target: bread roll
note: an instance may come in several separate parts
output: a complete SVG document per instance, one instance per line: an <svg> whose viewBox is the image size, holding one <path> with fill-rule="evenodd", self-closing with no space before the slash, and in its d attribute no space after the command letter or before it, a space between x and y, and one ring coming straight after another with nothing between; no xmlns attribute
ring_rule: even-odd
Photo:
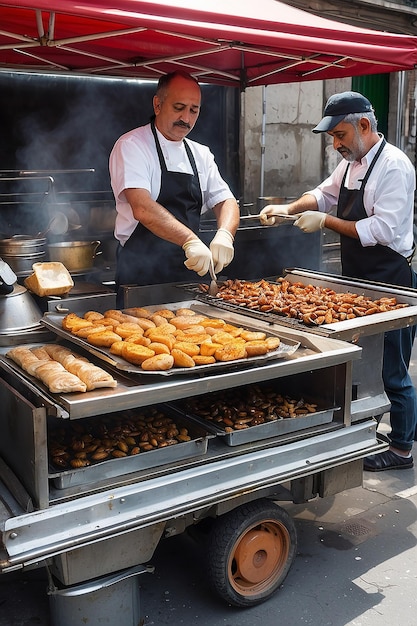
<svg viewBox="0 0 417 626"><path fill-rule="evenodd" d="M45 348L46 353L54 358L58 362L63 365L66 370L75 375L85 384L88 391L96 388L107 387L117 387L117 382L108 372L92 363L86 358L73 352L64 346L60 346L56 344L47 344Z"/></svg>
<svg viewBox="0 0 417 626"><path fill-rule="evenodd" d="M85 384L75 375L67 371L61 364L53 360L45 362L37 368L35 374L49 389L53 393L60 393L85 392L87 388Z"/></svg>
<svg viewBox="0 0 417 626"><path fill-rule="evenodd" d="M87 342L94 346L99 347L110 347L115 341L119 341L122 339L120 335L110 330L106 330L98 333L94 333L87 336Z"/></svg>
<svg viewBox="0 0 417 626"><path fill-rule="evenodd" d="M175 317L175 313L172 311L168 309L159 309L154 312L154 315L158 315L163 317L169 320L171 318Z"/></svg>
<svg viewBox="0 0 417 626"><path fill-rule="evenodd" d="M120 341L116 341L111 345L109 350L111 354L117 355L118 356L122 356L122 352L124 344L126 343L122 340L118 340Z"/></svg>
<svg viewBox="0 0 417 626"><path fill-rule="evenodd" d="M168 346L166 344L155 342L151 342L148 347L149 349L153 350L155 354L170 354L170 350Z"/></svg>
<svg viewBox="0 0 417 626"><path fill-rule="evenodd" d="M181 332L185 335L206 333L205 327L199 324L198 324L191 326L182 330ZM177 330L177 335L180 334Z"/></svg>
<svg viewBox="0 0 417 626"><path fill-rule="evenodd" d="M180 341L184 342L193 343L198 345L202 343L207 340L207 334L205 333L201 333L193 334L195 333L186 334L182 333L176 335L176 341Z"/></svg>
<svg viewBox="0 0 417 626"><path fill-rule="evenodd" d="M188 328L193 325L199 324L203 320L207 318L205 316L197 315L184 315L180 316L178 315L170 320L170 323L174 325L177 329L183 329Z"/></svg>
<svg viewBox="0 0 417 626"><path fill-rule="evenodd" d="M147 330L150 328L156 328L156 324L150 319L144 318L137 318L137 323L143 330Z"/></svg>
<svg viewBox="0 0 417 626"><path fill-rule="evenodd" d="M139 334L143 334L143 330L138 324L130 322L123 322L114 328L114 331L118 334L123 338L127 338L131 335L141 333ZM142 331L142 333L139 332Z"/></svg>
<svg viewBox="0 0 417 626"><path fill-rule="evenodd" d="M193 358L181 350L175 348L171 350L171 354L174 359L174 365L177 367L194 367L195 365Z"/></svg>
<svg viewBox="0 0 417 626"><path fill-rule="evenodd" d="M139 333L136 333L124 339L125 342L138 344L139 345L147 346L151 343L151 339L147 337L146 337Z"/></svg>
<svg viewBox="0 0 417 626"><path fill-rule="evenodd" d="M234 338L231 334L227 333L221 330L219 331L210 337L214 343L218 343L224 345L234 342Z"/></svg>
<svg viewBox="0 0 417 626"><path fill-rule="evenodd" d="M169 334L158 333L158 329L156 328L155 327L154 332L148 334L147 337L151 342L155 342L165 344L169 349L170 351L173 347L175 342L176 341L174 336Z"/></svg>
<svg viewBox="0 0 417 626"><path fill-rule="evenodd" d="M186 353L188 355L192 357L193 357L200 354L200 347L196 344L188 342L185 342L179 341L174 343L173 349L177 349L182 351Z"/></svg>
<svg viewBox="0 0 417 626"><path fill-rule="evenodd" d="M72 332L81 328L92 326L92 322L83 318L79 317L76 313L69 313L63 318L62 323L62 328L67 331Z"/></svg>
<svg viewBox="0 0 417 626"><path fill-rule="evenodd" d="M73 374L77 376L86 386L87 392L97 388L109 387L113 388L117 386L117 381L106 371L90 362L86 362L82 359L75 358L69 363L68 363L66 368Z"/></svg>
<svg viewBox="0 0 417 626"><path fill-rule="evenodd" d="M206 340L200 344L200 354L203 356L212 356L215 354L216 350L222 348L222 344L218 343L216 343L210 340Z"/></svg>
<svg viewBox="0 0 417 626"><path fill-rule="evenodd" d="M274 350L278 348L280 344L280 338L278 337L271 337L273 336L265 338L265 341L268 347L268 349L269 351Z"/></svg>
<svg viewBox="0 0 417 626"><path fill-rule="evenodd" d="M196 365L206 365L215 363L216 361L215 357L213 356L196 355L192 357Z"/></svg>
<svg viewBox="0 0 417 626"><path fill-rule="evenodd" d="M37 378L41 379L37 372L40 367L48 363L54 364L54 361L50 359L38 359L37 362L25 363L24 367L23 369L29 374Z"/></svg>
<svg viewBox="0 0 417 626"><path fill-rule="evenodd" d="M41 346L41 347L32 348L31 351L38 359L47 360L51 360L51 358L47 351L46 351L45 347Z"/></svg>
<svg viewBox="0 0 417 626"><path fill-rule="evenodd" d="M240 337L247 341L260 340L264 340L266 337L266 332L256 331L243 330L240 335Z"/></svg>
<svg viewBox="0 0 417 626"><path fill-rule="evenodd" d="M210 327L218 330L223 329L226 324L226 323L223 319L217 318L207 318L203 320L201 320L200 324L204 327Z"/></svg>
<svg viewBox="0 0 417 626"><path fill-rule="evenodd" d="M25 347L17 347L8 352L6 356L13 359L24 371L42 381L49 389L53 393L86 392L86 386L79 378L66 371L64 367L56 361L49 358L45 359L40 359L29 349Z"/></svg>
<svg viewBox="0 0 417 626"><path fill-rule="evenodd" d="M172 368L174 364L174 357L170 354L160 354L149 358L142 362L141 366L143 370L148 371L164 371L168 370Z"/></svg>
<svg viewBox="0 0 417 626"><path fill-rule="evenodd" d="M176 315L179 316L191 316L196 315L195 311L192 311L194 310L187 308L183 308L181 307L176 310Z"/></svg>
<svg viewBox="0 0 417 626"><path fill-rule="evenodd" d="M252 341L245 342L245 348L248 357L261 356L267 354L268 350L268 346L265 341L257 340Z"/></svg>
<svg viewBox="0 0 417 626"><path fill-rule="evenodd" d="M68 358L75 358L74 352L68 348L59 344L46 344L44 347L46 352L51 358L61 363L62 364Z"/></svg>
<svg viewBox="0 0 417 626"><path fill-rule="evenodd" d="M147 347L136 344L124 342L125 344L122 348L122 352L121 356L127 361L135 365L140 365L147 359L155 355L155 352Z"/></svg>
<svg viewBox="0 0 417 626"><path fill-rule="evenodd" d="M94 311L87 311L84 315L83 317L89 321L93 321L91 322L97 321L103 319L104 315L101 313Z"/></svg>
<svg viewBox="0 0 417 626"><path fill-rule="evenodd" d="M123 321L123 313L121 310L113 309L109 309L104 312L104 317L106 318L110 318L120 320L118 321Z"/></svg>
<svg viewBox="0 0 417 626"><path fill-rule="evenodd" d="M245 349L243 344L234 344L230 343L225 345L221 348L217 349L214 355L215 360L223 362L242 359L247 357L247 353Z"/></svg>
<svg viewBox="0 0 417 626"><path fill-rule="evenodd" d="M124 312L129 315L131 315L138 318L148 318L151 316L151 312L148 309L140 307L134 307L132 308L124 309Z"/></svg>
<svg viewBox="0 0 417 626"><path fill-rule="evenodd" d="M166 324L167 321L165 317L155 313L150 316L152 317L148 318L153 321L156 326L160 326L164 324Z"/></svg>
<svg viewBox="0 0 417 626"><path fill-rule="evenodd" d="M113 329L119 325L120 325L121 321L117 319L110 317L104 317L102 318L104 319L100 320L100 324L104 325L109 328Z"/></svg>
<svg viewBox="0 0 417 626"><path fill-rule="evenodd" d="M212 336L218 332L219 332L219 328L215 328L210 326L205 326L205 332L208 336Z"/></svg>
<svg viewBox="0 0 417 626"><path fill-rule="evenodd" d="M174 334L177 330L175 326L169 323L165 322L165 323L155 328L150 328L144 331L145 336L148 336L155 332L159 334Z"/></svg>
<svg viewBox="0 0 417 626"><path fill-rule="evenodd" d="M12 359L18 366L27 371L26 368L30 363L36 363L39 359L29 348L25 347L20 347L18 346L8 351L6 354L7 357Z"/></svg>
<svg viewBox="0 0 417 626"><path fill-rule="evenodd" d="M240 327L236 327L235 325L229 324L225 324L222 329L223 331L228 333L235 337L241 336L242 332L244 332L244 328Z"/></svg>
<svg viewBox="0 0 417 626"><path fill-rule="evenodd" d="M82 328L71 332L76 336L81 338L85 338L90 334L92 334L96 332L100 332L106 330L106 326L102 324L101 325L97 325L96 326L94 322L91 323L94 325Z"/></svg>

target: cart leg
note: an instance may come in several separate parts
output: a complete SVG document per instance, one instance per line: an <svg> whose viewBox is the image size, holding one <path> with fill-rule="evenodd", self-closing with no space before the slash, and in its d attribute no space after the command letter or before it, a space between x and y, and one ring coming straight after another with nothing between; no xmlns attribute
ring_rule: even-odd
<svg viewBox="0 0 417 626"><path fill-rule="evenodd" d="M228 602L236 606L247 607L261 603L273 595L282 583L288 573L296 555L297 539L295 526L291 518L285 510L267 499L261 499L241 506L218 518L214 523L208 541L207 557L209 582L217 594Z"/></svg>

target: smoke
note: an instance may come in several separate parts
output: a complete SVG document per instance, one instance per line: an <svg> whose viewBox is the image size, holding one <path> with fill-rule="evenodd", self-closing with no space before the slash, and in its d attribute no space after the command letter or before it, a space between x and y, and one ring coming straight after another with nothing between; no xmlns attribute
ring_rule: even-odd
<svg viewBox="0 0 417 626"><path fill-rule="evenodd" d="M0 111L4 122L4 135L0 147L0 159L3 168L0 177L0 199L5 207L0 216L0 232L4 235L35 233L45 228L54 211L76 209L83 223L88 222L88 203L113 203L108 168L108 157L116 139L125 132L149 119L154 87L141 81L117 80L87 77L13 73L0 75ZM21 179L7 183L1 180L10 169L10 176L19 176L19 171L36 172ZM147 101L147 106L140 102L142 98Z"/></svg>

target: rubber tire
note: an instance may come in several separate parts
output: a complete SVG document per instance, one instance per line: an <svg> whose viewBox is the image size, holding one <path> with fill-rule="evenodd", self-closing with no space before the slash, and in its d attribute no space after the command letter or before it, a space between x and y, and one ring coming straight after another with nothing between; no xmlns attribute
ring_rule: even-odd
<svg viewBox="0 0 417 626"><path fill-rule="evenodd" d="M267 499L261 499L243 505L216 519L208 539L207 548L207 573L210 586L224 600L237 607L249 607L263 602L269 598L278 590L288 573L296 556L297 548L297 535L294 522L285 510Z"/></svg>

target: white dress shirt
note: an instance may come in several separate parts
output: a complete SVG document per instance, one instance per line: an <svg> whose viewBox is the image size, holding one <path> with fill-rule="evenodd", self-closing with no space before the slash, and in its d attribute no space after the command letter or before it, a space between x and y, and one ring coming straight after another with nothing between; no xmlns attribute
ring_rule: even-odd
<svg viewBox="0 0 417 626"><path fill-rule="evenodd" d="M110 155L109 164L111 184L116 201L116 207L117 213L115 225L115 236L123 245L130 236L138 223L134 218L131 208L125 197L124 190L130 188L140 188L148 190L153 200L157 200L160 191L161 179L161 170L155 143L150 124L136 128L121 136L116 142ZM194 157L198 173L203 202L202 213L212 208L217 204L227 199L234 197L229 187L221 176L212 154L208 147L194 141L186 139ZM167 140L160 132L156 130L168 171L178 171L192 174L192 168L186 153L183 141L177 142Z"/></svg>
<svg viewBox="0 0 417 626"><path fill-rule="evenodd" d="M368 217L356 222L356 228L361 244L365 247L380 244L391 248L407 258L413 252L414 240L413 227L414 215L415 170L409 158L398 148L387 142L373 168L364 190L364 207ZM339 192L348 162L344 158L329 177L313 190L306 192L315 195L320 212L329 212L337 204ZM344 186L350 189L359 189L364 176L383 139L382 135L380 140L361 160L350 163Z"/></svg>

